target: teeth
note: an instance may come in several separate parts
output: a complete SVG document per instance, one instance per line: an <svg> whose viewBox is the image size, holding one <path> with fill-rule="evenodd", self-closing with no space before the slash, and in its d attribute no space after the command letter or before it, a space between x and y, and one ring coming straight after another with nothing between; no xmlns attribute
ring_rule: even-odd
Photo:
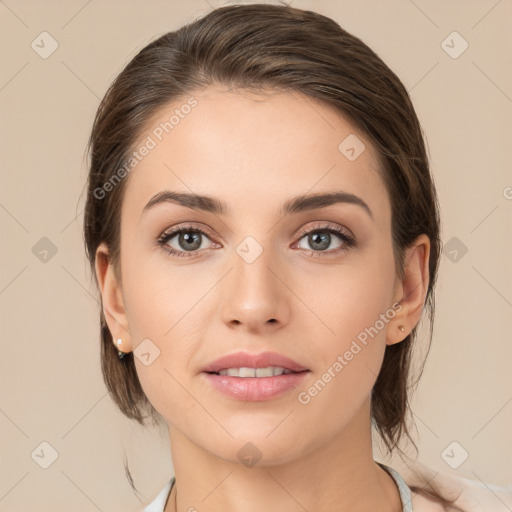
<svg viewBox="0 0 512 512"><path fill-rule="evenodd" d="M292 371L281 367L252 368L245 367L239 368L231 368L218 371L219 375L223 375L239 377L245 378L246 377L264 377L279 376L279 375L292 373Z"/></svg>

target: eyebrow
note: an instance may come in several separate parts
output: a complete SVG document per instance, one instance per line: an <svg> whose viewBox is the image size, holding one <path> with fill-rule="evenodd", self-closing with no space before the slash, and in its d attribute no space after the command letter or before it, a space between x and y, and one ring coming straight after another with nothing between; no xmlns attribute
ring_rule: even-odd
<svg viewBox="0 0 512 512"><path fill-rule="evenodd" d="M342 191L333 191L335 192L304 195L294 197L286 201L280 211L281 216L327 207L339 203L353 204L362 207L374 221L373 213L370 208L364 200L354 194ZM208 195L202 195L184 192L178 192L165 190L153 196L143 209L143 213L148 210L159 204L166 203L172 203L181 205L195 210L199 210L218 215L229 215L232 211L226 203Z"/></svg>

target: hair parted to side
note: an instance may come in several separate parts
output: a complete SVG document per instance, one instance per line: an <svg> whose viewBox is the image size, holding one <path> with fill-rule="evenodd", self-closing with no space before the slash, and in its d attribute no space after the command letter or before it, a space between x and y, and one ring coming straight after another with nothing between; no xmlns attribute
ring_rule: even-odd
<svg viewBox="0 0 512 512"><path fill-rule="evenodd" d="M131 156L136 142L152 117L168 102L189 97L196 91L216 83L235 89L268 90L296 92L320 100L345 116L370 140L379 156L392 210L392 241L397 274L402 278L405 249L422 233L430 238L429 281L425 304L430 322L430 347L434 315L434 291L440 255L440 222L437 195L431 174L421 127L407 91L395 73L361 40L343 29L333 20L317 13L284 5L250 4L217 8L201 18L154 40L135 56L113 82L99 105L89 141L90 165L84 221L84 236L87 253L94 276L96 250L101 242L107 243L110 258L119 279L120 215L124 189L129 176L125 177L107 193L97 194ZM385 444L388 454L399 448L398 443L405 434L414 445L407 426L409 392L418 382L409 383L411 353L418 333L416 327L403 341L386 347L382 368L372 391L371 402L372 422ZM143 425L146 417L158 424L162 418L146 398L137 376L132 352L120 360L104 316L100 311L101 356L103 377L112 399L125 415Z"/></svg>

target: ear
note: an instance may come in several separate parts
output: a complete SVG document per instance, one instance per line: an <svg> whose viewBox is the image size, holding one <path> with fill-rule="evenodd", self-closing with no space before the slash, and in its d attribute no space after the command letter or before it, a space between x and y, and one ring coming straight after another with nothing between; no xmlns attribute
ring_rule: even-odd
<svg viewBox="0 0 512 512"><path fill-rule="evenodd" d="M391 345L399 342L406 338L420 320L429 284L429 269L430 241L427 235L421 234L406 250L404 260L404 275L402 279L398 278L395 285L395 295L393 303L400 302L401 309L396 308L397 312L395 316L389 323L387 331L386 344ZM404 331L399 328L403 325Z"/></svg>
<svg viewBox="0 0 512 512"><path fill-rule="evenodd" d="M123 298L121 285L118 281L113 265L109 258L109 252L106 243L101 243L96 250L95 259L95 270L102 298L102 302L103 312L109 329L112 335L116 348L125 352L129 352L133 350L127 317ZM118 339L122 340L121 344L116 343Z"/></svg>

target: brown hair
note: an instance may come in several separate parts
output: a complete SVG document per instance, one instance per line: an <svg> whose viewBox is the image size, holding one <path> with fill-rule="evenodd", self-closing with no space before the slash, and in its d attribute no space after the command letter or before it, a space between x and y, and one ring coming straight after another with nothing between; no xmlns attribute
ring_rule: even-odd
<svg viewBox="0 0 512 512"><path fill-rule="evenodd" d="M106 183L112 184L148 122L166 104L189 95L216 82L234 88L298 92L320 100L345 116L367 136L378 153L392 208L392 237L396 271L403 277L404 250L422 233L430 238L429 281L425 304L430 320L430 347L434 314L434 290L440 254L440 223L436 191L430 172L422 131L407 90L392 70L361 40L343 29L333 20L317 13L287 6L252 4L219 8L176 31L165 34L143 48L128 64L110 86L98 108L89 142L91 161L84 224L86 250L94 275L95 252L101 241L109 246L109 257L117 270L119 259L120 212L126 178L107 189ZM371 402L372 421L390 454L405 434L416 447L409 433L406 416L410 411L408 399L411 353L416 337L416 327L402 342L387 346L381 370L372 391ZM111 397L124 414L142 424L148 416L157 424L162 418L146 398L137 376L132 352L120 360L109 329L101 312L101 356L103 377Z"/></svg>

